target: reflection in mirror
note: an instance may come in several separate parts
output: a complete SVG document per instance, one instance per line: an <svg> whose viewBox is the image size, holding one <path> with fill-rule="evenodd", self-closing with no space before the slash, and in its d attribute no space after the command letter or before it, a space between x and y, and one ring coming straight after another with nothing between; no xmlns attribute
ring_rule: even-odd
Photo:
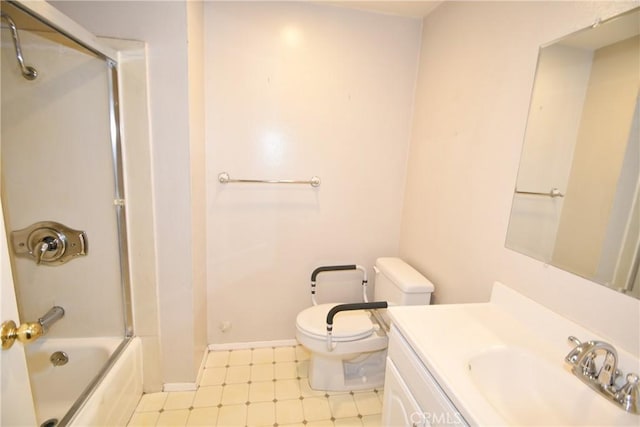
<svg viewBox="0 0 640 427"><path fill-rule="evenodd" d="M640 299L639 269L640 259L640 124L639 88L640 83L640 7L617 17L565 37L542 48L540 52L506 243L507 247Z"/></svg>

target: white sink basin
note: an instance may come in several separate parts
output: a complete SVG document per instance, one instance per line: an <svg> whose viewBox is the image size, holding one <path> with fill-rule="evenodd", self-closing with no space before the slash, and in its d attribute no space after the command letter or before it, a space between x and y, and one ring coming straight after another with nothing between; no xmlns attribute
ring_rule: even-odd
<svg viewBox="0 0 640 427"><path fill-rule="evenodd" d="M465 420L468 425L497 426L640 426L640 416L628 413L591 388L574 375L564 359L574 345L567 341L567 337L574 336L582 340L608 340L496 282L490 303L393 307L388 310L395 326ZM611 342L618 351L618 368L624 373L640 373L640 359Z"/></svg>
<svg viewBox="0 0 640 427"><path fill-rule="evenodd" d="M517 347L500 346L490 348L476 355L469 360L467 368L473 383L483 396L510 425L639 425L640 418L626 413L589 388L564 367L562 359L555 364L525 349Z"/></svg>

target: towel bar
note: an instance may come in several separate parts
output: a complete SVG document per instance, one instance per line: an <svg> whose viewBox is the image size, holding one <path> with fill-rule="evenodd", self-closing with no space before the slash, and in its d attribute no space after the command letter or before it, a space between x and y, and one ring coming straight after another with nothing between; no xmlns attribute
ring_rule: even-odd
<svg viewBox="0 0 640 427"><path fill-rule="evenodd" d="M321 182L319 177L314 176L309 180L266 180L244 179L231 179L227 172L222 172L218 175L218 179L221 184L234 183L259 183L282 184L307 184L313 187L319 187Z"/></svg>

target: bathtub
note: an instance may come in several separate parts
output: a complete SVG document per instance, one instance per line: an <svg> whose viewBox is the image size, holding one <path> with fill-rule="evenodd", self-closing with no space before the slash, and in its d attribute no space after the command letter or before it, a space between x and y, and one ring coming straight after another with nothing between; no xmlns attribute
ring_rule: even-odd
<svg viewBox="0 0 640 427"><path fill-rule="evenodd" d="M142 393L142 352L140 338L132 338L123 342L121 337L95 338L46 339L26 347L27 359L30 375L32 391L38 424L44 427L63 426L106 426L125 425L136 406ZM50 360L51 354L61 351L68 355L68 363L55 367ZM104 374L100 378L95 377L102 369Z"/></svg>

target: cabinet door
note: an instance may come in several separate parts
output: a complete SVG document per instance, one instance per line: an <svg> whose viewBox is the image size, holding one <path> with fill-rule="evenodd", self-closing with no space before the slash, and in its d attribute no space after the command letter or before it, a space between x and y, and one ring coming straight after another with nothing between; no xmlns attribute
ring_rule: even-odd
<svg viewBox="0 0 640 427"><path fill-rule="evenodd" d="M387 359L385 378L384 396L382 418L382 425L397 427L403 426L410 427L429 427L423 412L409 390L392 361Z"/></svg>

